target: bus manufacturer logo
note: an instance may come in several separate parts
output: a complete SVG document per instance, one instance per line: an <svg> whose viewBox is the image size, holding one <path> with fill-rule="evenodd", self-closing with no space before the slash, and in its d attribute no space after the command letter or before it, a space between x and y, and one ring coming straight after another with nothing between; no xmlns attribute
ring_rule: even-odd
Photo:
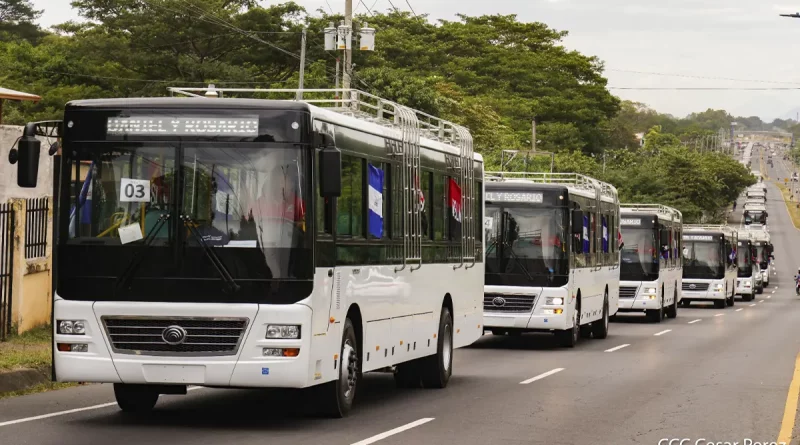
<svg viewBox="0 0 800 445"><path fill-rule="evenodd" d="M694 284L690 284L689 287L689 289L693 289L692 290L696 289L697 286Z"/></svg>
<svg viewBox="0 0 800 445"><path fill-rule="evenodd" d="M501 307L505 306L506 302L506 301L503 297L497 296L492 300L492 304L497 307Z"/></svg>
<svg viewBox="0 0 800 445"><path fill-rule="evenodd" d="M187 333L183 327L177 325L173 325L166 328L162 331L162 338L167 344L175 346L182 344L186 339Z"/></svg>

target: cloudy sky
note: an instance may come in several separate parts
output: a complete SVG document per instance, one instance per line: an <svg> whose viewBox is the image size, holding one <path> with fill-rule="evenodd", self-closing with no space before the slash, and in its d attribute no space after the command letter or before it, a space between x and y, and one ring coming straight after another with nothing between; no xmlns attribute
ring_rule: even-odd
<svg viewBox="0 0 800 445"><path fill-rule="evenodd" d="M778 14L800 12L800 2L758 0L407 0L354 0L357 13L366 11L367 5L374 11L386 11L394 6L406 10L412 7L417 14L428 14L431 19L454 19L456 13L471 15L494 14L515 14L523 21L541 21L556 29L570 31L564 46L603 59L612 92L619 97L646 103L659 111L681 116L708 108L723 108L735 115L757 115L766 120L793 117L800 109L800 59L795 55L800 41L800 19L781 18ZM78 17L67 0L32 0L37 7L45 10L40 23L47 26ZM294 0L311 12L321 8L343 10L344 0ZM731 88L735 90L688 90L684 88ZM655 90L651 88L683 88L683 90ZM280 3L272 0L261 0L261 4ZM776 88L795 88L799 90L776 90Z"/></svg>

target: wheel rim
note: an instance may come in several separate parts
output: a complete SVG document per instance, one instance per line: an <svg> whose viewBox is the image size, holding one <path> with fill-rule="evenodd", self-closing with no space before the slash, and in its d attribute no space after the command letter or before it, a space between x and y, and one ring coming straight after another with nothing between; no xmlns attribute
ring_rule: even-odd
<svg viewBox="0 0 800 445"><path fill-rule="evenodd" d="M452 352L452 333L450 325L446 324L444 328L443 349L443 353L442 355L444 363L443 362L443 367L446 372L449 372L451 356Z"/></svg>
<svg viewBox="0 0 800 445"><path fill-rule="evenodd" d="M606 329L608 328L609 320L607 304L608 303L604 302L604 306L603 311L604 312L603 319L604 328Z"/></svg>
<svg viewBox="0 0 800 445"><path fill-rule="evenodd" d="M345 398L349 400L353 397L356 388L358 372L357 361L357 352L355 348L351 343L349 339L344 344L343 361L341 370L342 374L342 386L344 390L343 394Z"/></svg>
<svg viewBox="0 0 800 445"><path fill-rule="evenodd" d="M580 329L579 325L580 315L578 310L576 309L574 317L574 323L572 332L573 336L573 342L577 342L579 335L579 329Z"/></svg>

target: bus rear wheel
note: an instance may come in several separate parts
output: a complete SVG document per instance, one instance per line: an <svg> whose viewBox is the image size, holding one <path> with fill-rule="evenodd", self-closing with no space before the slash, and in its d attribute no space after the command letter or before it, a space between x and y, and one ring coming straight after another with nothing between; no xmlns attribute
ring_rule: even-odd
<svg viewBox="0 0 800 445"><path fill-rule="evenodd" d="M160 394L154 389L145 385L138 385L122 384L114 383L114 393L118 405L123 412L133 414L142 414L150 412L156 404Z"/></svg>
<svg viewBox="0 0 800 445"><path fill-rule="evenodd" d="M446 388L452 373L453 347L453 321L451 313L448 307L444 306L441 311L439 327L437 337L437 350L436 354L420 359L418 366L422 385L426 388Z"/></svg>

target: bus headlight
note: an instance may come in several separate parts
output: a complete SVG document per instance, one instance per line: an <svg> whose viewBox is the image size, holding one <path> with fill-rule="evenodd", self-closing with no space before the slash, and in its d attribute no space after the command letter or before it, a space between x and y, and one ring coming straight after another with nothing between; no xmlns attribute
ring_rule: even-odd
<svg viewBox="0 0 800 445"><path fill-rule="evenodd" d="M546 300L546 305L563 305L563 298L559 297L547 297Z"/></svg>
<svg viewBox="0 0 800 445"><path fill-rule="evenodd" d="M645 291L645 293L650 294L654 294L658 291L657 290L656 288L647 288Z"/></svg>
<svg viewBox="0 0 800 445"><path fill-rule="evenodd" d="M724 289L724 285L722 284L716 284L714 288L715 291L722 291Z"/></svg>
<svg viewBox="0 0 800 445"><path fill-rule="evenodd" d="M86 332L85 326L85 322L81 320L59 320L58 323L58 333L66 335L84 335Z"/></svg>
<svg viewBox="0 0 800 445"><path fill-rule="evenodd" d="M268 325L267 329L266 338L271 339L300 339L300 325Z"/></svg>

